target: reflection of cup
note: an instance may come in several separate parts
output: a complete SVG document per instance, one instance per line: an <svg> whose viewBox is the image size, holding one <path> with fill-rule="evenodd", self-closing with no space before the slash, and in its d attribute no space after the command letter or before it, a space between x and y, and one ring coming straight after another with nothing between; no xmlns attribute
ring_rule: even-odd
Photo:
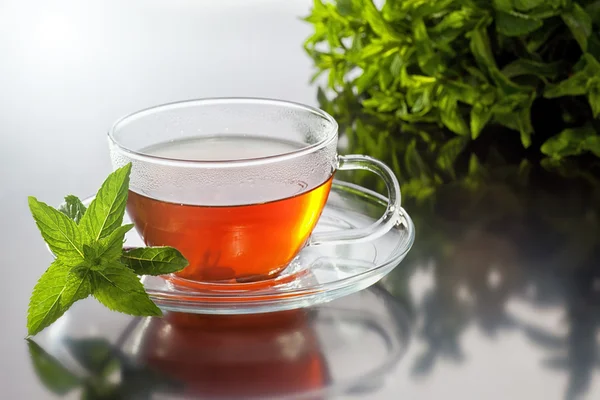
<svg viewBox="0 0 600 400"><path fill-rule="evenodd" d="M147 319L137 357L145 364L182 384L186 395L231 398L262 398L292 393L303 393L323 388L328 382L327 368L321 355L318 341L308 322L310 317L306 312L301 310L281 313L241 316L211 316L177 313L168 313L163 319L155 318Z"/></svg>
<svg viewBox="0 0 600 400"><path fill-rule="evenodd" d="M177 274L181 278L197 281L248 281L265 279L282 271L297 255L304 246L325 243L345 243L378 237L391 229L398 217L400 202L399 185L391 170L381 162L365 156L338 156L336 152L337 140L337 123L325 112L310 107L282 101L254 99L205 99L160 106L133 114L118 121L109 133L112 162L115 168L132 162L128 211L145 243L152 246L168 245L179 249L189 261L189 266ZM389 202L385 215L371 227L337 232L312 233L328 197L334 172L342 169L365 169L377 173L388 186Z"/></svg>

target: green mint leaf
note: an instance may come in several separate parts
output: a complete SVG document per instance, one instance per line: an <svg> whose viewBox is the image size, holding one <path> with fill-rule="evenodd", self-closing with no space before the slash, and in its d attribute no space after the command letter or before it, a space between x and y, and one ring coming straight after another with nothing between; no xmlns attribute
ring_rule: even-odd
<svg viewBox="0 0 600 400"><path fill-rule="evenodd" d="M459 82L458 80L454 82L449 82L445 83L444 88L447 93L452 97L461 102L472 105L481 100L481 93L473 86Z"/></svg>
<svg viewBox="0 0 600 400"><path fill-rule="evenodd" d="M585 10L591 17L594 22L600 21L600 2L596 1L595 1L585 6Z"/></svg>
<svg viewBox="0 0 600 400"><path fill-rule="evenodd" d="M448 13L441 21L429 31L434 42L438 42L438 44L450 44L467 29L473 25L471 19L472 11L467 9L462 9Z"/></svg>
<svg viewBox="0 0 600 400"><path fill-rule="evenodd" d="M497 10L508 12L509 12L513 11L513 7L512 0L493 0L493 7Z"/></svg>
<svg viewBox="0 0 600 400"><path fill-rule="evenodd" d="M133 224L127 224L117 228L107 237L99 241L99 246L100 248L97 255L103 263L108 263L119 260L123 251L123 246L126 233L130 231L134 226Z"/></svg>
<svg viewBox="0 0 600 400"><path fill-rule="evenodd" d="M556 20L546 20L541 28L537 30L528 36L526 43L526 47L529 52L533 53L539 50L558 29L562 28L562 24L560 20Z"/></svg>
<svg viewBox="0 0 600 400"><path fill-rule="evenodd" d="M317 93L317 99L319 103L319 106L323 108L326 108L328 101L327 97L323 90L319 86Z"/></svg>
<svg viewBox="0 0 600 400"><path fill-rule="evenodd" d="M486 29L486 24L470 32L470 48L476 60L482 69L486 70L491 67L497 67L494 57L491 51L491 44Z"/></svg>
<svg viewBox="0 0 600 400"><path fill-rule="evenodd" d="M29 335L35 335L58 319L76 301L85 298L91 293L91 288L89 279L85 274L81 277L71 272L71 268L64 264L60 259L56 259L40 278L34 288L30 299L27 318L27 327Z"/></svg>
<svg viewBox="0 0 600 400"><path fill-rule="evenodd" d="M65 395L80 384L80 379L63 366L59 361L48 353L36 343L32 340L28 338L27 342L30 356L35 373L46 388L55 394L60 395Z"/></svg>
<svg viewBox="0 0 600 400"><path fill-rule="evenodd" d="M67 277L64 293L63 291L61 306L66 310L77 301L85 299L92 294L92 285L90 271L86 270L79 274L70 273Z"/></svg>
<svg viewBox="0 0 600 400"><path fill-rule="evenodd" d="M136 274L124 265L118 262L115 262L105 266L101 271L92 271L94 283L94 288L93 295L97 300L111 310L138 316L158 316L162 315L160 309L152 302Z"/></svg>
<svg viewBox="0 0 600 400"><path fill-rule="evenodd" d="M591 87L588 94L588 100L592 109L593 114L595 119L596 118L600 116L600 79L597 79L597 83L595 87Z"/></svg>
<svg viewBox="0 0 600 400"><path fill-rule="evenodd" d="M105 181L88 209L74 196L67 196L60 212L32 197L28 198L30 208L42 235L57 258L40 278L31 295L27 319L28 335L34 335L57 320L75 302L92 294L99 301L110 309L134 315L149 316L161 315L161 311L151 300L133 269L137 269L145 274L162 274L178 271L187 265L187 260L173 248L157 248L123 254L123 245L126 233L133 228L133 224L121 226L125 211L131 164L112 172ZM121 259L136 266L131 269L121 263Z"/></svg>
<svg viewBox="0 0 600 400"><path fill-rule="evenodd" d="M499 11L496 15L496 24L499 32L507 36L519 36L528 34L542 27L543 23L541 20L529 17L529 16L515 12L507 13L509 12Z"/></svg>
<svg viewBox="0 0 600 400"><path fill-rule="evenodd" d="M531 109L533 101L533 97L530 103L519 110L517 120L518 125L520 133L521 141L524 147L528 149L531 144L531 136L534 132L531 120Z"/></svg>
<svg viewBox="0 0 600 400"><path fill-rule="evenodd" d="M524 11L528 11L536 8L543 5L548 0L513 0L512 2L517 10Z"/></svg>
<svg viewBox="0 0 600 400"><path fill-rule="evenodd" d="M374 32L379 36L383 38L392 39L399 37L394 30L384 19L380 13L377 9L372 0L365 0L362 5L362 12L363 16Z"/></svg>
<svg viewBox="0 0 600 400"><path fill-rule="evenodd" d="M530 130L528 130L520 125L520 137L524 148L528 148L531 144L531 134L534 133ZM519 120L519 124L521 124L524 119L520 118Z"/></svg>
<svg viewBox="0 0 600 400"><path fill-rule="evenodd" d="M588 137L584 142L582 146L583 149L592 153L597 157L600 157L600 135L596 134L598 135Z"/></svg>
<svg viewBox="0 0 600 400"><path fill-rule="evenodd" d="M544 92L544 97L549 98L555 98L565 96L577 96L587 94L589 82L600 75L600 64L591 54L584 54L581 58L579 63L583 66L580 70L575 73L568 78L554 85L547 86Z"/></svg>
<svg viewBox="0 0 600 400"><path fill-rule="evenodd" d="M494 112L494 121L501 125L502 125L512 130L519 130L519 126L513 114L511 113L496 112L495 114Z"/></svg>
<svg viewBox="0 0 600 400"><path fill-rule="evenodd" d="M97 259L98 257L98 253L96 248L95 247L84 244L83 249L84 257L86 261L93 261Z"/></svg>
<svg viewBox="0 0 600 400"><path fill-rule="evenodd" d="M73 195L69 195L65 197L65 203L59 207L59 211L61 212L71 219L78 223L85 213L86 212L86 208L83 204L79 198Z"/></svg>
<svg viewBox="0 0 600 400"><path fill-rule="evenodd" d="M491 49L492 48L489 36L486 29L486 24L483 24L469 33L470 37L470 47L474 57L482 70L486 72L489 77L493 80L501 91L507 95L517 94L526 90L529 91L533 89L519 86L513 82L500 72ZM490 21L485 20L488 24Z"/></svg>
<svg viewBox="0 0 600 400"><path fill-rule="evenodd" d="M109 235L122 224L127 198L131 163L114 171L108 177L104 182L80 222L83 232L89 240L97 241Z"/></svg>
<svg viewBox="0 0 600 400"><path fill-rule="evenodd" d="M422 71L431 76L435 76L439 73L442 73L445 68L445 64L443 63L439 53L433 46L433 43L429 37L425 23L422 18L419 18L414 21L412 25L414 41L415 41L418 64Z"/></svg>
<svg viewBox="0 0 600 400"><path fill-rule="evenodd" d="M562 13L561 16L566 25L568 26L583 52L586 52L588 47L588 39L590 38L592 31L592 20L589 14L577 3L573 3L572 7L568 10Z"/></svg>
<svg viewBox="0 0 600 400"><path fill-rule="evenodd" d="M519 59L503 67L502 72L507 78L511 78L526 75L532 75L543 79L548 78L552 79L556 78L564 67L561 62L545 63L524 59Z"/></svg>
<svg viewBox="0 0 600 400"><path fill-rule="evenodd" d="M487 33L487 25L492 21L485 21L486 23L480 26L469 33L470 39L470 49L481 70L488 76L495 80L498 79L496 72L499 73L497 65L493 54L491 50L491 44L490 39ZM499 85L505 82L497 82ZM501 75L506 79L508 78Z"/></svg>
<svg viewBox="0 0 600 400"><path fill-rule="evenodd" d="M377 65L370 65L365 72L354 81L354 84L359 94L363 93L367 87L369 87L377 75Z"/></svg>
<svg viewBox="0 0 600 400"><path fill-rule="evenodd" d="M353 11L354 7L353 6L353 0L337 0L337 11L338 11L340 15L345 16L351 15Z"/></svg>
<svg viewBox="0 0 600 400"><path fill-rule="evenodd" d="M492 117L492 111L490 107L486 107L479 103L474 105L471 111L471 117L470 124L472 136L472 139L476 139Z"/></svg>
<svg viewBox="0 0 600 400"><path fill-rule="evenodd" d="M29 304L27 319L27 327L29 335L35 335L58 319L66 310L61 305L61 299L69 269L64 266L57 261L55 261L42 276L34 288Z"/></svg>
<svg viewBox="0 0 600 400"><path fill-rule="evenodd" d="M439 104L441 121L446 127L455 133L461 135L470 135L469 129L460 112L456 98L448 94L440 98Z"/></svg>
<svg viewBox="0 0 600 400"><path fill-rule="evenodd" d="M390 71L392 75L392 76L396 77L397 76L401 73L401 69L403 65L403 61L399 54L396 54L392 60L391 64L390 65Z"/></svg>
<svg viewBox="0 0 600 400"><path fill-rule="evenodd" d="M76 223L64 214L42 202L38 201L35 197L29 197L28 200L30 210L42 236L52 252L70 263L77 263L83 259L83 254L82 239L80 230Z"/></svg>
<svg viewBox="0 0 600 400"><path fill-rule="evenodd" d="M188 262L179 251L171 247L152 247L150 248L138 248L122 252L121 262L134 271L138 275L162 275L172 273L179 271L187 266Z"/></svg>
<svg viewBox="0 0 600 400"><path fill-rule="evenodd" d="M531 136L534 132L531 120L531 108L536 97L535 93L532 93L529 97L522 95L518 95L508 96L503 99L511 109L513 111L512 118L517 130L519 130L522 144L524 148L528 148L531 144Z"/></svg>
<svg viewBox="0 0 600 400"><path fill-rule="evenodd" d="M600 141L595 130L591 124L576 128L566 129L557 135L550 138L542 145L541 150L544 154L557 159L569 156L578 155L586 151L592 151L596 150L598 156L600 153Z"/></svg>

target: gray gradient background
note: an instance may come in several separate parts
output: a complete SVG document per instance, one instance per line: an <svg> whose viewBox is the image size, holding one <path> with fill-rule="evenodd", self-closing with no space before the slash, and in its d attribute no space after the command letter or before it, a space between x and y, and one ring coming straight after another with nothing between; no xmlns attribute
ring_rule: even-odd
<svg viewBox="0 0 600 400"><path fill-rule="evenodd" d="M297 18L307 13L311 0L202 0L54 1L4 1L0 2L0 211L2 215L0 238L4 284L0 292L3 317L0 345L0 397L7 399L41 399L49 397L34 376L24 343L26 306L31 288L51 260L28 213L26 198L30 194L54 205L66 194L74 193L84 197L92 193L110 170L105 133L114 120L126 113L152 105L183 99L212 96L255 96L280 98L315 105L316 89L308 85L312 64L301 48L302 42L312 29ZM531 346L520 332L507 332L495 338L488 338L473 325L460 337L467 357L463 363L441 361L425 379L412 378L408 371L420 349L418 341L412 341L406 357L378 391L364 397L376 399L562 399L567 382L566 373L542 368L543 351ZM561 332L561 308L536 310L518 302L509 302L510 311L554 331ZM411 286L417 305L420 294L432 282L425 272L412 277ZM600 375L596 369L587 399L600 399Z"/></svg>

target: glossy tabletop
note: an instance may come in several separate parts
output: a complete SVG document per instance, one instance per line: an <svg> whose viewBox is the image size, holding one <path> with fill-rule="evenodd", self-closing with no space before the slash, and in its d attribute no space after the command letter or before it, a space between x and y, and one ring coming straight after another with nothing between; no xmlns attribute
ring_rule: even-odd
<svg viewBox="0 0 600 400"><path fill-rule="evenodd" d="M0 3L0 136L0 209L3 217L0 240L6 282L1 294L4 316L0 345L0 399L90 398L222 398L407 399L600 399L600 209L598 176L578 169L551 173L518 160L484 163L467 180L446 184L424 202L407 200L404 205L416 224L417 238L409 256L379 284L356 294L309 309L251 317L203 317L171 314L162 319L138 319L108 311L89 299L78 304L50 328L27 342L25 323L30 291L51 260L26 206L28 194L55 205L69 192L84 198L93 193L111 169L105 133L115 119L131 111L166 102L199 97L248 96L279 98L317 106L317 87L309 84L313 66L301 47L312 28L299 19L309 11L311 0L228 0L62 1L52 2L7 0ZM376 188L372 180L350 175L357 183ZM382 148L375 156L391 163L392 156ZM359 152L363 149L350 147L343 152Z"/></svg>

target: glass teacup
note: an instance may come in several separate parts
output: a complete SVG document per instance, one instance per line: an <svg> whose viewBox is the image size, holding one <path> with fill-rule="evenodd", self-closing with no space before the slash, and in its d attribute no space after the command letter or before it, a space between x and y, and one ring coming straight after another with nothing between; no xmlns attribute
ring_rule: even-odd
<svg viewBox="0 0 600 400"><path fill-rule="evenodd" d="M127 210L140 235L148 246L174 246L189 260L189 266L175 275L181 278L201 282L244 282L264 280L277 275L288 266L305 246L373 240L389 231L399 218L400 192L398 181L390 169L380 161L361 155L342 156L337 154L338 129L335 120L325 112L308 106L279 100L243 98L193 100L159 106L134 113L119 120L108 133L113 168L117 168L131 162L132 168ZM327 201L335 171L361 169L372 171L382 178L387 186L389 202L385 214L370 227L344 231L312 233Z"/></svg>

